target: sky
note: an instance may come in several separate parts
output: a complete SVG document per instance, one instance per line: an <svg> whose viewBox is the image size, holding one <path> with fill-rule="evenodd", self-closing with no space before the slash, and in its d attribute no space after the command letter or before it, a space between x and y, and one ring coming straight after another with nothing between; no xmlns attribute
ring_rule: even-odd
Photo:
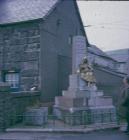
<svg viewBox="0 0 129 140"><path fill-rule="evenodd" d="M83 21L83 25L86 26L85 28L88 39L88 41L92 44L96 45L99 48L105 51L120 49L129 48L129 2L127 1L92 1L78 0L78 4L81 16Z"/></svg>

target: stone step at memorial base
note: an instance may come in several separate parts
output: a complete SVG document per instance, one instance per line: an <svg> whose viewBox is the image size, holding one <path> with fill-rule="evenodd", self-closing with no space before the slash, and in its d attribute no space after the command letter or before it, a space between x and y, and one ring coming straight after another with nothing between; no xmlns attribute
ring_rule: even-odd
<svg viewBox="0 0 129 140"><path fill-rule="evenodd" d="M93 97L89 99L88 100L88 106L91 107L97 107L100 106L98 107L105 106L109 106L113 105L113 101L111 97L107 96L103 96L101 97Z"/></svg>
<svg viewBox="0 0 129 140"><path fill-rule="evenodd" d="M66 108L77 107L95 107L108 106L112 106L113 104L112 98L107 96L97 97L87 98L89 97L73 97L61 96L57 96L59 97L55 97L55 105Z"/></svg>
<svg viewBox="0 0 129 140"><path fill-rule="evenodd" d="M62 96L69 97L77 98L80 97L85 97L89 98L96 97L102 97L103 96L103 92L101 91L96 91L88 90L84 90L72 89L68 89L70 90L62 91Z"/></svg>
<svg viewBox="0 0 129 140"><path fill-rule="evenodd" d="M107 123L110 124L114 123L117 124L117 120L116 111L114 107L113 106L99 107L89 108L85 107L81 108L71 108L67 109L62 107L63 108L57 107L59 106L54 106L54 112L57 117L57 118L61 120L67 124L72 125L81 125L98 124L103 124Z"/></svg>
<svg viewBox="0 0 129 140"><path fill-rule="evenodd" d="M70 97L69 98L64 96L58 96L60 97L55 97L55 105L58 106L66 108L77 107L88 107L88 98L84 98L80 97L76 98Z"/></svg>
<svg viewBox="0 0 129 140"><path fill-rule="evenodd" d="M75 90L70 89L72 90L63 91L62 94L62 96L69 98L81 98L81 97L85 98L89 98L90 96L90 91L86 90L86 91L81 90L83 91L77 90L74 89Z"/></svg>

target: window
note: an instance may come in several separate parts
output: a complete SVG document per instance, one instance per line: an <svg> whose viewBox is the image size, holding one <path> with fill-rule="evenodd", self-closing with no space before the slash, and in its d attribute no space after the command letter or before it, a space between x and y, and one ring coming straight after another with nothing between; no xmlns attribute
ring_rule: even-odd
<svg viewBox="0 0 129 140"><path fill-rule="evenodd" d="M12 88L19 88L19 73L5 73L5 82L7 82L11 87Z"/></svg>

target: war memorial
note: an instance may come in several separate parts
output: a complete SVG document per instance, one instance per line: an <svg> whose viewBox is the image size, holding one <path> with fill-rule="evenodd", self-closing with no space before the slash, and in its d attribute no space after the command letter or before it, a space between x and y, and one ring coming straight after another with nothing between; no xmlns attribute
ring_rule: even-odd
<svg viewBox="0 0 129 140"><path fill-rule="evenodd" d="M64 91L62 91L62 96L59 96L55 97L54 113L57 117L59 119L63 121L68 124L70 123L73 125L95 124L100 123L98 124L105 123L109 123L107 124L113 123L117 123L116 107L113 104L112 98L108 96L104 96L103 91L99 91L97 88L96 83L96 79L94 75L94 69L93 69L91 64L89 64L87 57L86 42L85 37L81 36L75 36L74 38L73 36L72 56L72 73L69 77L69 85L68 90Z"/></svg>

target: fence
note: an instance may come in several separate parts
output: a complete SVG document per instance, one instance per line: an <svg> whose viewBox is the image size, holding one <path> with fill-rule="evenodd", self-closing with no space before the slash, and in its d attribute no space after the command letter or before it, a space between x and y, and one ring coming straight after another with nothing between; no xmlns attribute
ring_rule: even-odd
<svg viewBox="0 0 129 140"><path fill-rule="evenodd" d="M59 117L58 115L58 117L53 114L52 115L48 115L48 113L44 114L45 113L41 112L37 115L35 114L24 114L25 111L27 106L31 105L37 100L39 100L39 93L29 93L15 94L15 95L10 93L10 89L9 89L8 85L4 84L0 84L0 131L2 131L11 126L20 125L18 126L27 127L34 127L53 128L63 128L67 127L67 128L71 127L75 127L77 128L82 127L86 127L90 125L95 125L95 124L99 125L108 124L117 124L119 123L119 119L117 115L113 115L117 112L89 112L84 112L78 115L76 114L63 114Z"/></svg>
<svg viewBox="0 0 129 140"><path fill-rule="evenodd" d="M113 117L112 113L110 112L105 114L103 113L85 114L85 113L82 115L63 115L61 120L57 116L53 115L25 115L27 114L21 115L19 115L15 118L19 118L16 127L33 127L50 128L69 128L73 127L76 128L92 126L99 125L118 125L119 123L119 118Z"/></svg>

